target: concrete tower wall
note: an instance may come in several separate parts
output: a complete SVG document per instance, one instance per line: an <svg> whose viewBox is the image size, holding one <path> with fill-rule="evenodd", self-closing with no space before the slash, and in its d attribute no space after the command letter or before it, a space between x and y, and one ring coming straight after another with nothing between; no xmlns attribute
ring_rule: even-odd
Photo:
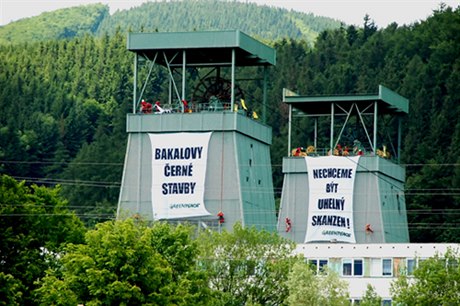
<svg viewBox="0 0 460 306"><path fill-rule="evenodd" d="M243 219L246 225L252 225L272 231L275 231L276 217L274 199L272 175L272 171L269 146L263 144L252 138L245 137L244 135L235 133L235 143L236 153L238 160L239 178L241 193L243 212Z"/></svg>
<svg viewBox="0 0 460 306"><path fill-rule="evenodd" d="M409 236L407 226L406 208L403 190L403 185L405 173L403 168L385 159L374 156L360 157L356 175L353 196L353 208L354 232L357 243L386 243L409 242ZM280 214L278 224L278 233L298 243L304 243L307 227L309 200L309 182L306 164L303 158L293 157L295 158L284 158L283 163L284 178ZM289 232L286 232L285 218L290 218L292 226ZM372 231L365 231L368 223Z"/></svg>
<svg viewBox="0 0 460 306"><path fill-rule="evenodd" d="M274 197L269 148L271 140L271 130L266 126L237 113L228 112L216 113L150 115L129 115L127 123L128 134L128 144L118 210L118 217L138 215L147 220L153 220L152 197L152 151L149 133L158 134L189 132L193 133L212 132L209 142L205 184L204 189L204 205L211 215L206 217L195 217L190 220L186 218L178 221L201 221L216 225L218 219L217 214L223 211L225 222L219 226L230 230L235 222L241 222L246 226L254 226L272 231L276 231L276 223Z"/></svg>

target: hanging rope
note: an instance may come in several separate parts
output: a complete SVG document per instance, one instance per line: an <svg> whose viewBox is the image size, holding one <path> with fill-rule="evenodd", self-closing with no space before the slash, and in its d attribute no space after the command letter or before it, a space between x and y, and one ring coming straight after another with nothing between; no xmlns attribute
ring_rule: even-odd
<svg viewBox="0 0 460 306"><path fill-rule="evenodd" d="M225 159L224 151L225 153L224 146L224 134L225 136L224 129L224 117L223 119L222 117L222 126L221 131L222 135L221 148L221 176L220 195L220 214L221 212L223 217L222 209L223 211L223 200L224 180L224 157ZM225 113L223 113L223 117L226 116L225 115ZM219 219L220 224L224 223L222 222L220 222L220 219Z"/></svg>

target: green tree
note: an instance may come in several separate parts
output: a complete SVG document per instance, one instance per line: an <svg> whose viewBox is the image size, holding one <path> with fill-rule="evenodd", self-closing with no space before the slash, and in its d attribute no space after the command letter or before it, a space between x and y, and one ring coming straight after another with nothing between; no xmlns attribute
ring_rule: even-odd
<svg viewBox="0 0 460 306"><path fill-rule="evenodd" d="M21 305L22 297L24 290L24 288L19 280L15 279L11 274L5 274L4 272L0 272L0 305Z"/></svg>
<svg viewBox="0 0 460 306"><path fill-rule="evenodd" d="M226 231L221 232L209 231L203 232L198 239L200 246L200 265L209 275L211 288L221 292L221 305L243 305L247 303L266 305L281 305L287 296L287 288L285 281L294 260L291 256L294 246L291 242L275 234L264 231L259 231L254 228L245 228L239 223L235 223L232 232Z"/></svg>
<svg viewBox="0 0 460 306"><path fill-rule="evenodd" d="M83 238L84 228L81 222L67 207L67 203L59 197L60 187L50 188L35 186L27 187L24 182L18 182L9 176L3 175L0 180L0 278L4 294L0 294L0 302L15 301L21 304L30 304L30 292L35 288L34 281L44 275L45 270L53 264L48 255L60 251L63 242L80 242Z"/></svg>
<svg viewBox="0 0 460 306"><path fill-rule="evenodd" d="M346 305L350 304L349 300L348 285L345 281L340 280L338 274L328 269L322 272L322 275L316 275L315 271L308 265L302 261L297 261L288 276L287 284L289 291L289 295L287 298L287 305L299 306Z"/></svg>
<svg viewBox="0 0 460 306"><path fill-rule="evenodd" d="M420 262L419 267L414 270L413 276L400 275L397 280L392 283L390 290L394 302L399 305L460 305L460 267L459 263L460 257L458 250L449 249L443 256L438 254L431 258Z"/></svg>
<svg viewBox="0 0 460 306"><path fill-rule="evenodd" d="M382 303L382 299L376 292L374 287L370 284L368 284L367 287L365 294L360 302L359 306L380 306Z"/></svg>
<svg viewBox="0 0 460 306"><path fill-rule="evenodd" d="M110 221L98 224L95 229L87 232L84 244L69 244L65 252L57 259L58 263L56 269L50 270L45 277L40 280L40 286L35 292L38 302L42 305L58 305L63 301L70 301L71 304L100 305L212 305L212 295L208 288L205 273L195 270L196 244L191 239L191 229L184 226L174 226L155 222L151 228L139 220L128 219L121 221Z"/></svg>

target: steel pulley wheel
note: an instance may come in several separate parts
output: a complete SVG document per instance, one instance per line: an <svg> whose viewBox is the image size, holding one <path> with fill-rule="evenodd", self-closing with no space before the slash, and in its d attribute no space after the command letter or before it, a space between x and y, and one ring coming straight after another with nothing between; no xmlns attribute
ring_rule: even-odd
<svg viewBox="0 0 460 306"><path fill-rule="evenodd" d="M217 98L220 102L229 104L231 101L231 81L216 76L212 76L204 79L196 86L192 96L192 104L209 104L211 100ZM239 86L235 85L234 89L235 95L235 101L238 101L245 98L243 92Z"/></svg>

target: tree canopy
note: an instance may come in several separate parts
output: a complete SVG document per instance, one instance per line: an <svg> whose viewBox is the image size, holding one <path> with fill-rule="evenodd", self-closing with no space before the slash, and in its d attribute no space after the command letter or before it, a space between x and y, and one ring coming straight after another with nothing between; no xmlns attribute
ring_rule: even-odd
<svg viewBox="0 0 460 306"><path fill-rule="evenodd" d="M65 304L106 305L212 305L212 296L207 284L206 274L196 269L196 242L191 240L190 228L182 226L173 227L165 223L156 223L150 227L134 218L121 221L109 221L97 224L96 228L87 232L84 244L69 244L65 251L57 260L56 268L48 271L46 276L39 281L40 286L35 292L40 303L44 305L58 305L61 301Z"/></svg>
<svg viewBox="0 0 460 306"><path fill-rule="evenodd" d="M413 275L402 274L392 285L391 290L394 302L400 305L458 305L460 302L460 267L459 262L460 258L458 250L449 249L444 255L438 254L431 258L423 260L419 259L419 266L414 270Z"/></svg>
<svg viewBox="0 0 460 306"><path fill-rule="evenodd" d="M313 269L307 264L301 260L295 263L288 277L287 284L289 290L289 294L286 300L288 305L305 306L309 305L313 306L328 305L333 306L350 305L348 289L348 284L344 281L339 279L338 274L333 271L326 269L321 272L321 276L318 276L315 269Z"/></svg>
<svg viewBox="0 0 460 306"><path fill-rule="evenodd" d="M288 294L287 287L285 283L294 259L291 258L294 247L293 243L275 234L263 230L259 231L254 228L243 227L240 223L236 223L231 232L225 230L221 232L211 231L202 232L198 239L200 251L200 267L208 273L210 287L220 293L220 305L242 305L249 302L258 305L281 305Z"/></svg>
<svg viewBox="0 0 460 306"><path fill-rule="evenodd" d="M0 302L8 304L28 304L30 300L30 293L35 287L34 281L43 275L49 265L50 255L61 251L64 244L73 242L77 243L82 241L85 230L81 221L76 215L69 210L67 203L59 195L60 187L50 188L34 185L30 187L26 186L24 181L18 182L9 176L3 175L0 178L0 278L4 295L0 293Z"/></svg>

